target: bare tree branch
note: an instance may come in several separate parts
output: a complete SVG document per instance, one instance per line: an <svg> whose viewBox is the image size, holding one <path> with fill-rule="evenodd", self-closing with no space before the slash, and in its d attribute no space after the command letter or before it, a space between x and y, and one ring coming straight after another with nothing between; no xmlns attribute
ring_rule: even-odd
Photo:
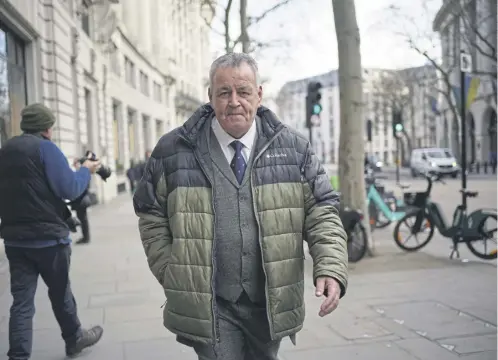
<svg viewBox="0 0 498 360"><path fill-rule="evenodd" d="M477 19L477 13L476 15L476 19L471 19L468 13L464 7L458 2L459 9L454 12L453 15L458 18L462 19L464 27L466 31L460 32L466 40L470 48L474 48L482 55L496 62L497 60L496 45L490 42L487 38L482 32L477 23L481 23L491 19L491 15L488 15L487 18L481 19ZM479 45L479 41L483 43L487 48L486 50ZM472 39L475 35L476 40Z"/></svg>
<svg viewBox="0 0 498 360"><path fill-rule="evenodd" d="M241 28L238 36L233 36L230 31L230 19L233 14L233 0L228 0L225 6L220 6L216 0L202 0L201 6L206 6L214 13L219 15L214 17L221 21L222 29L218 30L214 24L206 19L204 21L214 33L224 39L224 49L226 53L233 52L238 45L242 45L242 51L250 53L263 49L268 49L277 45L277 41L272 41L253 40L248 30L265 20L270 14L274 12L295 0L282 0L271 7L265 10L260 14L256 16L251 16L246 14L247 0L240 0L240 20Z"/></svg>
<svg viewBox="0 0 498 360"><path fill-rule="evenodd" d="M248 26L250 26L256 24L260 22L267 16L271 13L286 5L292 1L294 0L283 0L278 3L272 7L264 11L263 13L258 16L252 17L248 17Z"/></svg>

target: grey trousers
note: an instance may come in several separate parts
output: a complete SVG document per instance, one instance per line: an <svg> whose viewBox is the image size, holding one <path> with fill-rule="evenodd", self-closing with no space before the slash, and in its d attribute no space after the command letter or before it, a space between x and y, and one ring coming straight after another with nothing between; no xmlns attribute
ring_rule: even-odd
<svg viewBox="0 0 498 360"><path fill-rule="evenodd" d="M212 345L196 344L193 346L198 356L199 360L279 360L277 355L280 345L280 340L275 341L271 341L269 327L267 319L266 308L258 306L252 303L244 292L237 303L232 303L220 298L217 298L219 328L219 342L213 347Z"/></svg>

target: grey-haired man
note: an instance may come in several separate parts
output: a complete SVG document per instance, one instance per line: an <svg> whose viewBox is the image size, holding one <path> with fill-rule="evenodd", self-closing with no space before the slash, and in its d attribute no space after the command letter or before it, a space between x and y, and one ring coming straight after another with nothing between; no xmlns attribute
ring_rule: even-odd
<svg viewBox="0 0 498 360"><path fill-rule="evenodd" d="M210 75L209 104L200 107L185 124L162 137L153 152L134 196L134 207L138 216L141 237L151 270L163 287L167 298L164 314L164 322L167 328L178 335L178 341L193 346L200 360L276 360L282 337L289 336L293 339L304 323L304 264L303 239L307 240L314 263L313 279L316 286L316 295L326 297L318 313L324 317L336 308L347 287L347 261L346 236L337 212L339 199L308 141L281 123L271 111L261 105L262 94L256 62L246 54L231 53L218 58L212 65Z"/></svg>

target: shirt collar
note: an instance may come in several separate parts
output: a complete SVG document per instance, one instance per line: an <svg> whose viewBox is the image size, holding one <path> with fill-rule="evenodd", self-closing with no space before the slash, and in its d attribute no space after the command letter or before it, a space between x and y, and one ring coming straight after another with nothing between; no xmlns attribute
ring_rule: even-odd
<svg viewBox="0 0 498 360"><path fill-rule="evenodd" d="M255 118L253 122L247 133L239 139L235 139L224 130L221 126L219 122L216 118L213 118L212 124L212 128L215 135L218 141L222 147L229 147L231 142L237 140L241 142L244 146L246 148L251 151L256 137L257 129L256 120Z"/></svg>

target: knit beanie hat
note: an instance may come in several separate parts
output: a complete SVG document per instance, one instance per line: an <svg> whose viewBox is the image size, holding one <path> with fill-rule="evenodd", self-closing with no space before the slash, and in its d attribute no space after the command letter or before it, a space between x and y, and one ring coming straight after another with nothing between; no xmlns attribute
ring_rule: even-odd
<svg viewBox="0 0 498 360"><path fill-rule="evenodd" d="M44 105L40 103L36 103L26 106L21 112L21 122L20 126L22 131L30 133L41 132L50 129L54 124L56 119L53 113L49 108Z"/></svg>

